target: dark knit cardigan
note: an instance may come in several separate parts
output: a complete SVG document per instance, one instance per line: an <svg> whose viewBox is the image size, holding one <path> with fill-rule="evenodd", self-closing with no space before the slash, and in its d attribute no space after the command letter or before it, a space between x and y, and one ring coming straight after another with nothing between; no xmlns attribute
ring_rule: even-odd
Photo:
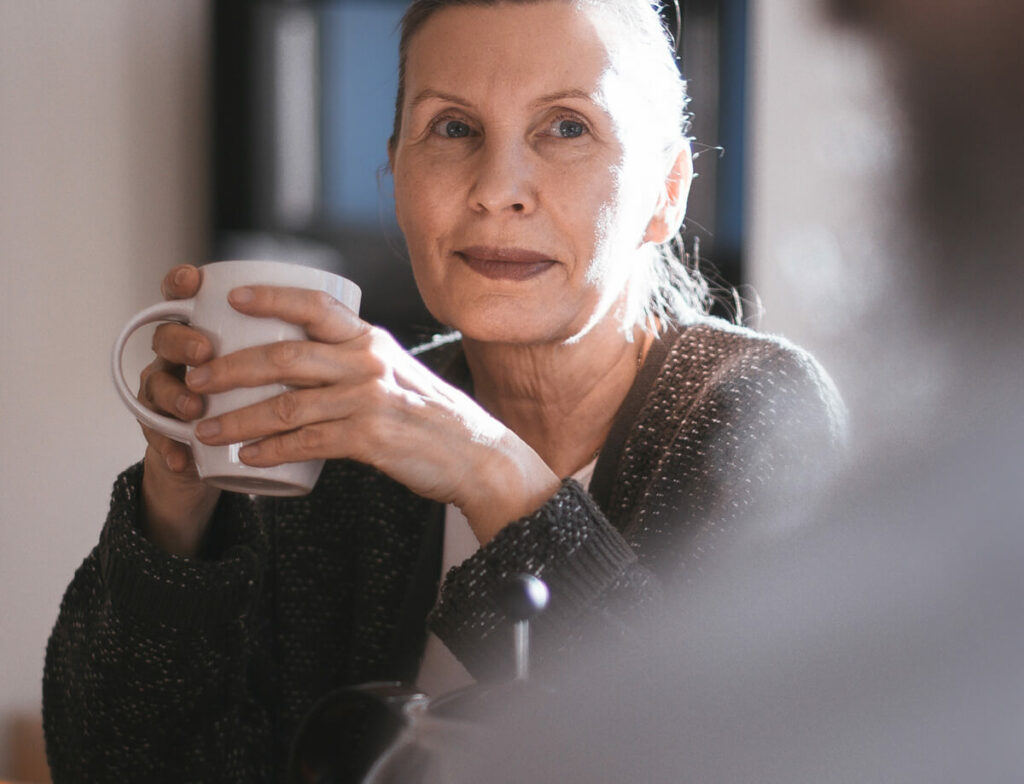
<svg viewBox="0 0 1024 784"><path fill-rule="evenodd" d="M258 499L223 493L202 559L166 555L138 532L141 464L118 478L100 542L80 567L65 595L47 650L43 693L47 752L55 781L176 781L244 782L280 780L295 728L316 698L340 686L374 680L413 680L429 626L477 678L502 677L511 660L510 625L495 599L504 578L525 571L541 576L551 589L550 606L531 628L534 661L542 666L608 634L629 634L631 623L656 613L662 591L682 589L699 571L703 557L731 533L757 522L753 513L767 502L789 504L806 492L819 467L831 460L842 432L841 405L827 376L807 354L780 340L706 318L657 340L616 419L596 467L589 494L571 479L534 514L511 523L467 561L449 572L437 607L444 506L422 498L370 467L347 461L329 461L313 494L295 499ZM443 369L450 379L466 366L456 360Z"/></svg>

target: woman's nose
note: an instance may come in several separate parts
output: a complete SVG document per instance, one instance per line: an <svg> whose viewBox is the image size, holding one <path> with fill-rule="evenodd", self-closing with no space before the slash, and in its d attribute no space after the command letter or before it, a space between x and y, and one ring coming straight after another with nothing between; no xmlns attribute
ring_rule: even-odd
<svg viewBox="0 0 1024 784"><path fill-rule="evenodd" d="M528 148L523 144L510 140L492 139L484 142L477 154L477 163L472 186L469 193L469 206L473 211L499 214L506 212L521 213L531 213L536 205L536 182Z"/></svg>

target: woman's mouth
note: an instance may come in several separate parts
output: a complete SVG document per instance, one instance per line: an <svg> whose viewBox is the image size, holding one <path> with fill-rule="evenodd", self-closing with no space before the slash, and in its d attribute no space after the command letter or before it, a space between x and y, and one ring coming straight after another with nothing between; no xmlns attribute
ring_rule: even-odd
<svg viewBox="0 0 1024 784"><path fill-rule="evenodd" d="M558 262L539 252L520 248L504 248L480 246L471 246L454 252L466 265L476 272L490 279L512 280L519 281L539 276Z"/></svg>

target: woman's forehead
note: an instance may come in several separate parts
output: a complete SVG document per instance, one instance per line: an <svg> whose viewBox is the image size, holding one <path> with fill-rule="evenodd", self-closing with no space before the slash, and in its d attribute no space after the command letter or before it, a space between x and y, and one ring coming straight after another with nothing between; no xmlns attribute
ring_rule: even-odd
<svg viewBox="0 0 1024 784"><path fill-rule="evenodd" d="M578 92L601 103L604 83L610 69L611 52L593 12L560 0L549 0L545 2L488 6L467 5L449 7L435 13L411 39L407 56L405 74L406 99L412 107L424 98L439 94L477 102L498 93L505 99L528 102L559 93Z"/></svg>

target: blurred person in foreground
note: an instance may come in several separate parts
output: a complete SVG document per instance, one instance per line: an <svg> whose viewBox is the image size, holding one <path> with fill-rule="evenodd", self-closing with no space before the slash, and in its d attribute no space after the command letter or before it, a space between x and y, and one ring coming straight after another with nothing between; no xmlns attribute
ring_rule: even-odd
<svg viewBox="0 0 1024 784"><path fill-rule="evenodd" d="M398 217L420 293L433 315L462 334L412 357L381 331L327 298L302 290L256 287L234 291L230 301L243 313L304 324L309 339L213 358L204 335L182 325L161 325L153 342L157 358L144 373L140 397L156 410L187 420L201 419L203 394L278 381L299 388L263 404L203 421L196 432L208 444L248 443L240 457L254 465L327 457L320 482L308 498L260 499L215 490L200 482L187 450L150 431L144 460L119 477L101 539L67 591L47 652L43 697L47 747L55 781L280 781L293 735L310 706L330 690L371 680L403 680L434 694L511 672L511 623L498 599L509 577L523 571L539 575L550 587L550 606L532 629L537 671L623 636L632 637L646 616L659 616L661 591L698 580L703 555L754 521L762 499L801 497L818 469L836 455L841 408L830 381L814 360L788 343L707 317L697 283L668 248L682 221L691 174L683 83L657 9L648 0L542 0L535 2L416 0L403 19L394 134L387 145ZM191 296L202 271L182 266L164 279L168 297Z"/></svg>
<svg viewBox="0 0 1024 784"><path fill-rule="evenodd" d="M919 348L954 361L926 427L907 431L893 421L894 436L846 474L812 516L818 524L794 529L781 517L776 538L757 536L724 556L694 591L675 597L674 625L646 637L641 651L601 652L567 664L554 699L535 698L496 715L494 739L502 739L502 754L490 749L487 771L514 771L500 781L593 782L921 782L1017 782L1024 777L1024 325L1020 302L1024 277L1024 4L1013 0L837 0L828 7L838 24L855 25L880 45L911 133L912 160L907 162L908 232L917 232L919 291L898 293L917 296ZM451 757L467 765L466 782L479 773L471 757ZM899 378L864 378L882 392Z"/></svg>

